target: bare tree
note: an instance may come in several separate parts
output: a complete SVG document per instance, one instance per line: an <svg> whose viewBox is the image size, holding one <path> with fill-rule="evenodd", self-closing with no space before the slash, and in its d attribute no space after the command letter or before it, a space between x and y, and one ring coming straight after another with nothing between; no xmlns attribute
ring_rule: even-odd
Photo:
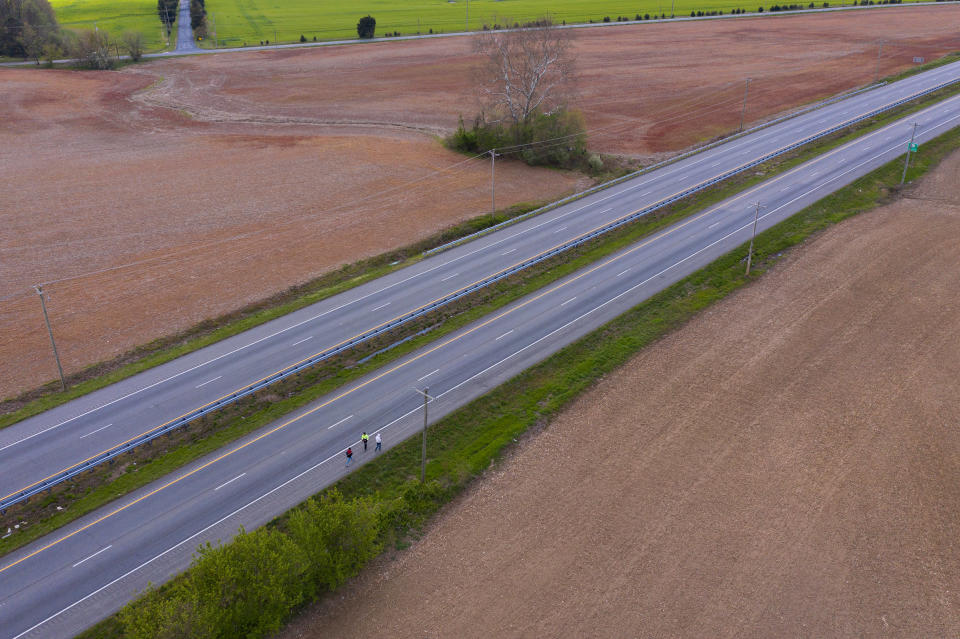
<svg viewBox="0 0 960 639"><path fill-rule="evenodd" d="M143 54L144 46L143 34L138 31L125 31L121 37L124 47L127 51L132 61L136 62L140 60Z"/></svg>
<svg viewBox="0 0 960 639"><path fill-rule="evenodd" d="M71 55L75 60L77 66L84 68L104 70L113 68L115 62L111 56L109 39L107 33L103 30L92 31L85 30L78 33L71 47Z"/></svg>
<svg viewBox="0 0 960 639"><path fill-rule="evenodd" d="M475 38L475 50L486 59L479 70L478 81L481 105L485 112L505 118L515 125L526 123L534 112L550 113L565 104L572 94L575 76L570 31L556 27L548 17L518 28L496 31L484 31Z"/></svg>

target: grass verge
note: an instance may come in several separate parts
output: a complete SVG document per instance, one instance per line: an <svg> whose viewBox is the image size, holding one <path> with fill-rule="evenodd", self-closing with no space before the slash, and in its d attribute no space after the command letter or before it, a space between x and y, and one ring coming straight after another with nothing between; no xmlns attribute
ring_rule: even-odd
<svg viewBox="0 0 960 639"><path fill-rule="evenodd" d="M333 486L346 497L368 497L381 504L390 524L381 533L383 542L402 540L506 453L519 436L543 426L598 379L622 365L644 347L681 326L702 310L763 275L785 252L832 225L887 202L897 195L902 162L896 159L757 236L754 249L757 267L748 278L743 274L746 244L646 301L511 380L431 426L427 475L430 488L417 492L415 501L410 499L419 469L419 441L415 437L393 448L376 461L365 465ZM923 145L907 175L914 181L960 146L960 130L954 129ZM113 615L79 636L85 639L111 639L127 636L118 615ZM292 511L268 524L269 529L286 531Z"/></svg>
<svg viewBox="0 0 960 639"><path fill-rule="evenodd" d="M177 334L152 341L111 360L93 365L67 377L68 389L63 393L57 380L0 403L0 429L64 403L242 332L417 262L424 251L538 208L546 203L520 203L491 216L487 214L457 224L410 245L341 267L322 276L225 315L205 321Z"/></svg>
<svg viewBox="0 0 960 639"><path fill-rule="evenodd" d="M253 397L193 423L154 447L142 447L116 465L103 466L73 483L62 484L43 497L12 508L0 518L0 526L15 528L16 534L0 541L0 557L121 496L173 471L194 460L390 362L466 325L507 304L639 240L662 228L803 162L904 114L900 112L864 123L859 128L768 163L585 245L486 289L461 305L407 327L405 340L392 348L390 339L366 345L346 359L330 362L268 389ZM921 107L905 107L905 113ZM960 93L959 86L947 92Z"/></svg>

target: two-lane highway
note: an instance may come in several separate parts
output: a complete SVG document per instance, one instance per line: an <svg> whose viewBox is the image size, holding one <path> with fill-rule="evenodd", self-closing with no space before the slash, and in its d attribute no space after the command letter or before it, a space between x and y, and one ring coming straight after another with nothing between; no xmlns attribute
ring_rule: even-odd
<svg viewBox="0 0 960 639"><path fill-rule="evenodd" d="M0 431L0 498L8 496L131 438L323 350L499 272L632 213L668 199L698 184L707 184L727 172L832 127L960 76L960 63L955 63L861 94L732 141L432 257L297 312L128 379Z"/></svg>
<svg viewBox="0 0 960 639"><path fill-rule="evenodd" d="M5 558L0 564L0 637L67 637L116 609L149 582L160 583L186 566L197 544L229 538L240 526L257 527L345 473L342 453L347 445L357 447L359 431L382 432L387 448L419 430L421 399L413 388L431 387L433 420L445 415L749 239L756 203L761 202L760 231L770 226L904 152L913 122L917 122L919 143L960 124L960 97L954 97L839 147L586 268L396 362L217 453ZM375 453L357 451L357 464L373 459Z"/></svg>

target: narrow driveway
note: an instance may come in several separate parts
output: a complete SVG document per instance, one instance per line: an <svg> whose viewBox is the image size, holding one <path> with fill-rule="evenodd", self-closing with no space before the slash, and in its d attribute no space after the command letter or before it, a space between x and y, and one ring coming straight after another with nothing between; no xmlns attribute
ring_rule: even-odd
<svg viewBox="0 0 960 639"><path fill-rule="evenodd" d="M175 50L178 53L188 53L197 52L200 50L194 41L191 27L190 4L190 0L180 0L179 6L178 25L178 33L177 42Z"/></svg>

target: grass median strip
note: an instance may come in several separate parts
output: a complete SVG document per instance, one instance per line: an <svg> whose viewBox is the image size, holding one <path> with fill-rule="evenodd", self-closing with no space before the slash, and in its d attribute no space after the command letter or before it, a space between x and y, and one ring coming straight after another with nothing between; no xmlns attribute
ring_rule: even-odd
<svg viewBox="0 0 960 639"><path fill-rule="evenodd" d="M231 566L228 587L244 588L251 575L242 569L253 546L279 547L284 538L292 555L274 563L293 566L306 521L316 521L318 526L349 504L353 519L341 516L339 521L357 521L348 525L369 536L371 523L363 514L378 513L375 548L397 546L497 460L523 435L543 426L598 379L622 365L643 348L686 323L699 312L760 276L787 251L830 226L895 198L903 164L900 157L758 235L754 247L757 267L749 277L744 275L745 244L636 307L430 427L427 484L418 484L420 441L415 437L393 448L373 463L366 464L320 495L319 501L311 500L270 523L265 529L245 535L235 551L228 543L217 555L208 551L190 570L81 635L85 639L149 636L170 629L171 620L157 613L184 602L201 575L210 570L213 560ZM302 575L287 580L285 589L279 589L287 605L273 625L288 619L312 599L334 589L362 568L362 558L349 565L321 588L296 585ZM960 146L960 130L955 129L923 145L907 175L913 181ZM232 633L265 636L256 626L238 626L238 611L230 611L217 618L223 626L213 628L213 637ZM221 601L199 592L186 616L201 615L205 609L219 609ZM327 550L345 560L358 558L333 544ZM253 595L248 593L233 598L239 610ZM254 580L267 580L267 576L257 575Z"/></svg>
<svg viewBox="0 0 960 639"><path fill-rule="evenodd" d="M198 420L151 447L141 447L119 463L103 466L75 481L57 486L48 494L12 508L0 518L0 524L16 532L0 542L0 555L11 551L262 426L300 407L509 303L639 240L662 228L803 162L808 159L887 122L889 117L865 125L862 129L829 139L815 146L778 159L696 195L485 289L470 298L409 325L400 344L393 335L366 344L350 355L307 371L210 416Z"/></svg>

